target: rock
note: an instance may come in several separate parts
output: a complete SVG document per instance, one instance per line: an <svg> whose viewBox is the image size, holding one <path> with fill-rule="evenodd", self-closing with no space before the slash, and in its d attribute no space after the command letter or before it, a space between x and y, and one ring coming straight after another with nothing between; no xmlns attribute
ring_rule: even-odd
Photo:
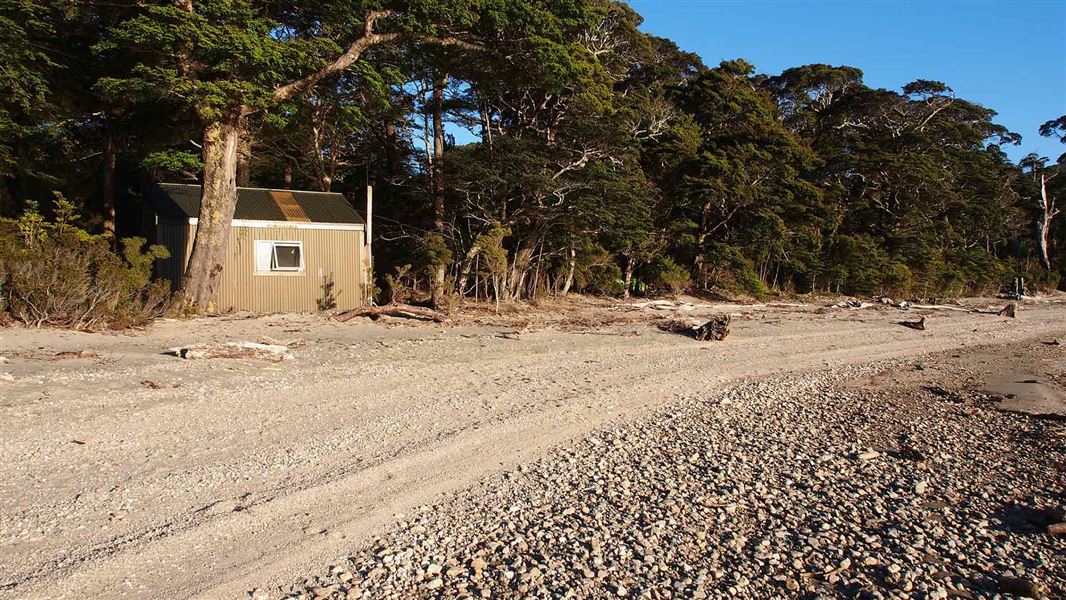
<svg viewBox="0 0 1066 600"><path fill-rule="evenodd" d="M871 460L880 457L881 453L876 451L870 450L861 453L857 455L858 460L866 461L867 460Z"/></svg>
<svg viewBox="0 0 1066 600"><path fill-rule="evenodd" d="M1042 597L1045 591L1043 586L1029 579L1023 577L1005 576L998 577L999 590L1004 593L1036 599Z"/></svg>
<svg viewBox="0 0 1066 600"><path fill-rule="evenodd" d="M425 584L425 588L430 590L437 589L443 586L443 579L439 577L435 577Z"/></svg>

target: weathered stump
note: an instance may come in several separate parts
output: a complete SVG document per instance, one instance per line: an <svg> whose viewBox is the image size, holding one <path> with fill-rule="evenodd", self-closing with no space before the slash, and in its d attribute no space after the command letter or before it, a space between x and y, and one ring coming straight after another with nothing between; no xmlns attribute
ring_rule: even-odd
<svg viewBox="0 0 1066 600"><path fill-rule="evenodd" d="M696 341L706 341L710 339L718 341L724 340L730 333L729 327L731 320L730 315L719 315L708 321L696 329Z"/></svg>

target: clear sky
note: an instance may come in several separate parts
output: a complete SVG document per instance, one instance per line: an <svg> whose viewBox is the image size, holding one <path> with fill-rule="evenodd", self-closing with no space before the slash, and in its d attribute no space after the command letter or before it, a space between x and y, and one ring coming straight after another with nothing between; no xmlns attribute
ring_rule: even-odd
<svg viewBox="0 0 1066 600"><path fill-rule="evenodd" d="M759 72L775 74L787 68L810 63L847 64L864 70L866 85L894 89L916 79L940 80L954 89L958 96L996 110L999 122L1023 137L1021 146L1004 148L1014 160L1035 151L1054 160L1066 150L1064 144L1038 135L1039 124L1066 113L1066 0L1047 0L1000 2L973 0L943 1L843 1L629 0L629 4L645 18L643 31L674 40L682 49L699 54L710 67L724 59L743 58L754 64Z"/></svg>

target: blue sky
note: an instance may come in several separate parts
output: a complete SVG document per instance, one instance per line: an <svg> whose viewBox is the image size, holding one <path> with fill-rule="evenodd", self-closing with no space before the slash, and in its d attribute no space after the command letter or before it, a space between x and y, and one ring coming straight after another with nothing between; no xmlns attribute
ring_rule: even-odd
<svg viewBox="0 0 1066 600"><path fill-rule="evenodd" d="M1004 148L1014 160L1034 150L1054 160L1066 150L1064 144L1038 135L1039 124L1066 113L1066 0L998 2L972 0L947 2L840 1L630 0L630 5L645 18L643 31L674 40L683 49L698 53L709 66L723 59L745 58L761 72L775 74L789 67L812 63L847 64L864 70L866 85L895 89L918 78L942 81L954 89L958 96L998 111L998 122L1023 136L1021 146Z"/></svg>

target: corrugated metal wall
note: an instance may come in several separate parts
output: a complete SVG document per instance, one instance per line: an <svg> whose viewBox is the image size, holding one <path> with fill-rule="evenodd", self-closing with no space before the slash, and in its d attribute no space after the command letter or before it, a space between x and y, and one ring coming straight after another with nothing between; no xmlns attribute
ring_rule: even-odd
<svg viewBox="0 0 1066 600"><path fill-rule="evenodd" d="M216 311L242 310L263 313L286 312L305 312L318 310L318 301L325 297L324 280L332 279L336 308L345 310L362 306L364 280L363 231L356 230L303 229L287 226L232 228L215 307ZM304 271L296 273L255 274L255 240L303 241ZM182 257L180 264L174 258L159 262L159 275L178 283L191 250L191 242L195 234L195 226L166 225L159 223L159 243L164 244L173 255Z"/></svg>
<svg viewBox="0 0 1066 600"><path fill-rule="evenodd" d="M186 223L181 223L160 221L157 226L157 243L166 247L170 254L169 258L156 262L157 276L161 279L170 281L172 291L177 290L180 286L181 281L191 248L192 238L190 234L192 228Z"/></svg>

